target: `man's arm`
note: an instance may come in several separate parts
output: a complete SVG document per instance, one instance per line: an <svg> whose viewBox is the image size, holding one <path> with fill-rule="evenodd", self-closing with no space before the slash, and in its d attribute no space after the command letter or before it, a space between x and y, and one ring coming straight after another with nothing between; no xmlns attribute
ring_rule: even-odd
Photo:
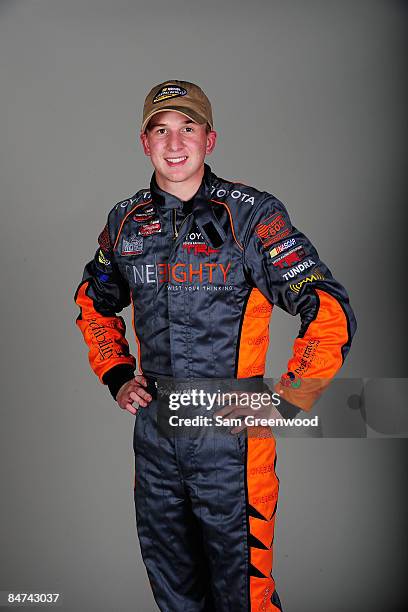
<svg viewBox="0 0 408 612"><path fill-rule="evenodd" d="M292 356L289 361L287 374L283 375L277 389L287 401L304 409L310 409L323 390L341 367L348 352L356 329L356 320L350 305L347 293L343 286L334 279L329 269L320 259L316 250L307 237L293 227L283 203L270 195L254 211L244 238L244 261L247 273L253 283L269 300L292 315L301 315L301 327L294 344Z"/></svg>
<svg viewBox="0 0 408 612"><path fill-rule="evenodd" d="M130 296L129 287L122 277L114 260L110 228L107 224L98 239L99 247L93 260L85 266L82 281L75 294L75 300L81 311L76 321L89 348L89 360L91 367L102 383L107 384L114 399L124 383L133 379L136 362L135 358L129 353L129 346L125 336L126 327L123 319L116 314L130 304Z"/></svg>

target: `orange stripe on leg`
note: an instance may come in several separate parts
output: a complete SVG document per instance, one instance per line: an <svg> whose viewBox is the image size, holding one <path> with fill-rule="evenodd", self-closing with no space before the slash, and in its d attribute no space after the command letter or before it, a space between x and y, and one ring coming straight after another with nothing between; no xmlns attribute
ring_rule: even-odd
<svg viewBox="0 0 408 612"><path fill-rule="evenodd" d="M249 546L250 566L265 577L250 576L250 611L278 612L277 608L270 601L275 588L275 584L272 576L273 560L273 538L279 485L279 481L275 473L276 443L270 428L259 428L248 428L247 453L247 486L249 510L254 509L258 516L249 516L249 527L252 545L259 541L259 547L253 545Z"/></svg>

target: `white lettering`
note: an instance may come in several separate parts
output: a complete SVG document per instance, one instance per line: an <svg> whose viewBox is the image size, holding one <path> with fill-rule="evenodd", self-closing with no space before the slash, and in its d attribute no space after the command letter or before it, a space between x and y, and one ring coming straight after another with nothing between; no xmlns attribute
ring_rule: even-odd
<svg viewBox="0 0 408 612"><path fill-rule="evenodd" d="M143 274L144 269L145 268L141 267L141 271L140 273L136 266L133 266L134 278L135 283L137 283L137 279L136 276L138 276L141 283L144 283L144 272Z"/></svg>
<svg viewBox="0 0 408 612"><path fill-rule="evenodd" d="M146 282L149 283L154 283L156 282L155 273L155 268L154 264L146 264Z"/></svg>

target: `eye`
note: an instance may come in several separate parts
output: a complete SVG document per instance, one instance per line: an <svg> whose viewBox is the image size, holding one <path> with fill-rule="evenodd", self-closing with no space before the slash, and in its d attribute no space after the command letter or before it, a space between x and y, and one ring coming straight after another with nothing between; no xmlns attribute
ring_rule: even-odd
<svg viewBox="0 0 408 612"><path fill-rule="evenodd" d="M162 135L166 132L166 128L158 128L156 131L156 133Z"/></svg>
<svg viewBox="0 0 408 612"><path fill-rule="evenodd" d="M183 129L184 131L189 132L194 132L194 129L190 126L185 126Z"/></svg>

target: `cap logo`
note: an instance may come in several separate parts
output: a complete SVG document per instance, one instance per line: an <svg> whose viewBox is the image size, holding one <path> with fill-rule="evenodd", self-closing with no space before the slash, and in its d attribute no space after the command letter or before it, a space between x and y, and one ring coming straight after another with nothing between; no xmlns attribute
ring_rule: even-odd
<svg viewBox="0 0 408 612"><path fill-rule="evenodd" d="M187 90L181 87L172 85L173 86L168 86L162 87L159 91L155 96L152 102L153 104L161 102L165 100L177 97L184 96L187 94Z"/></svg>

